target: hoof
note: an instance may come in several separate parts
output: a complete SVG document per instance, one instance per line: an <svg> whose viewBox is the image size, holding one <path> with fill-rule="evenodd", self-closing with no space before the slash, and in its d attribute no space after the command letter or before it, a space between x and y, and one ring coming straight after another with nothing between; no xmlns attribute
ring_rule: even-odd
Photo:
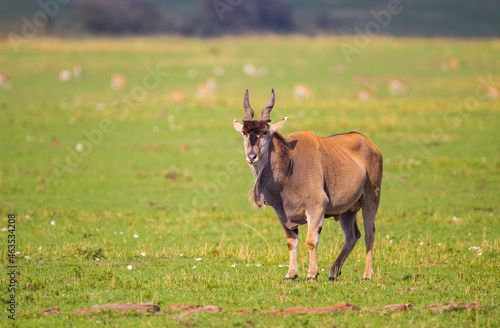
<svg viewBox="0 0 500 328"><path fill-rule="evenodd" d="M316 282L317 280L317 275L316 277L314 276L308 276L306 280L308 282Z"/></svg>
<svg viewBox="0 0 500 328"><path fill-rule="evenodd" d="M331 277L330 275L329 280L335 282L336 278L332 276Z"/></svg>
<svg viewBox="0 0 500 328"><path fill-rule="evenodd" d="M298 277L296 276L288 276L288 275L284 277L283 280L286 281L293 281Z"/></svg>
<svg viewBox="0 0 500 328"><path fill-rule="evenodd" d="M363 278L363 280L371 280L373 276L374 275L364 275Z"/></svg>

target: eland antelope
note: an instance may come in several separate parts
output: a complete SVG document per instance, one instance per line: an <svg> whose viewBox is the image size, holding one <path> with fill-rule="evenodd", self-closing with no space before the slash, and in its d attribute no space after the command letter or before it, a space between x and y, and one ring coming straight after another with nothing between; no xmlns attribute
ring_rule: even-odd
<svg viewBox="0 0 500 328"><path fill-rule="evenodd" d="M284 124L287 118L270 125L270 114L275 102L274 89L271 95L271 99L262 112L260 120L253 120L254 112L250 105L247 89L244 99L244 108L246 115L241 124L234 120L234 128L243 135L246 158L256 183L250 193L251 199L258 208L264 205L272 206L285 232L290 256L289 270L284 280L294 280L298 275L297 257L298 241L298 226L308 223L306 244L309 249L310 259L307 281L315 281L319 273L317 261L317 249L324 219L332 217L339 221L345 236L343 248L330 269L330 280L335 280L341 273L342 266L361 235L356 220L356 213L362 208L366 250L366 268L364 272L364 279L373 278L372 259L375 229L374 222L379 203L383 168L381 151L365 136L355 132L340 134L322 138L309 131L298 131L284 138L278 131Z"/></svg>

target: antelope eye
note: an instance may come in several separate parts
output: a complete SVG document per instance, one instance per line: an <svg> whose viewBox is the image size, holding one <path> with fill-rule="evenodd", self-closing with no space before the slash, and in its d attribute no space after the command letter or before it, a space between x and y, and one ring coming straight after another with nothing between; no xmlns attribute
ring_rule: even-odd
<svg viewBox="0 0 500 328"><path fill-rule="evenodd" d="M268 133L267 129L266 131L265 131L261 134L266 135L268 134Z"/></svg>
<svg viewBox="0 0 500 328"><path fill-rule="evenodd" d="M242 131L242 134L245 136L248 134L244 131Z"/></svg>

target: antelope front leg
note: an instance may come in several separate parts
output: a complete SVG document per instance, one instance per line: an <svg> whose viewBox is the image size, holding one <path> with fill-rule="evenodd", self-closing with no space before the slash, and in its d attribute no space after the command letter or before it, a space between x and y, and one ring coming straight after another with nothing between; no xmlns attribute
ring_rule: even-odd
<svg viewBox="0 0 500 328"><path fill-rule="evenodd" d="M290 255L289 269L287 274L284 278L284 280L295 280L298 275L297 257L298 243L298 228L293 229L289 229L284 226L284 228L287 238L287 243Z"/></svg>
<svg viewBox="0 0 500 328"><path fill-rule="evenodd" d="M317 259L317 249L319 242L321 232L323 223L323 219L324 215L316 219L308 218L308 231L306 240L306 244L309 249L310 255L310 260L307 281L316 281L319 274Z"/></svg>

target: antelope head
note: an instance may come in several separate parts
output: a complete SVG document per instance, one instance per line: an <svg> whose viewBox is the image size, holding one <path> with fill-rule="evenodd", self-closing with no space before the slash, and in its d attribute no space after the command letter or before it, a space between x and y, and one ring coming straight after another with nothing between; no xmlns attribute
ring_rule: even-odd
<svg viewBox="0 0 500 328"><path fill-rule="evenodd" d="M252 166L258 163L261 163L274 134L282 127L286 120L285 118L275 124L269 125L270 119L270 113L273 108L275 101L275 97L274 90L272 90L270 101L262 111L260 120L253 120L254 112L249 103L249 95L247 89L244 99L244 109L246 114L242 125L235 120L234 120L233 124L236 131L242 134L244 138L244 144L247 162Z"/></svg>

